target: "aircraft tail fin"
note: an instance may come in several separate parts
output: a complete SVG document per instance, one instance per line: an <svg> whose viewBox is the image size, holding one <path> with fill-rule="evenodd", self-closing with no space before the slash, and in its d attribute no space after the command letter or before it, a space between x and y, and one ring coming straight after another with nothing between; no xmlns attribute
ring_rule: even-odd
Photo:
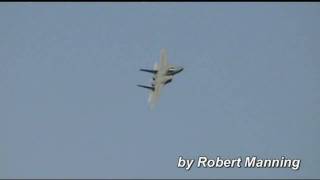
<svg viewBox="0 0 320 180"><path fill-rule="evenodd" d="M140 69L140 71L148 72L151 73L156 74L157 72L157 70L145 69Z"/></svg>
<svg viewBox="0 0 320 180"><path fill-rule="evenodd" d="M139 84L136 86L148 89L154 91L154 87L147 86L143 85L139 85Z"/></svg>

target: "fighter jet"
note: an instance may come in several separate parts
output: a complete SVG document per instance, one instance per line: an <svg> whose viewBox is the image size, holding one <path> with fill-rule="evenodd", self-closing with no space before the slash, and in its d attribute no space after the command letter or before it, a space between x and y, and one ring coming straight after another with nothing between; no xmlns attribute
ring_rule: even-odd
<svg viewBox="0 0 320 180"><path fill-rule="evenodd" d="M180 66L176 66L168 64L167 56L167 52L165 49L161 49L160 56L160 64L155 64L153 69L140 69L140 71L148 72L153 74L152 83L151 81L151 86L141 85L137 85L137 86L151 90L150 91L150 92L148 100L149 103L151 108L153 108L156 102L157 102L160 95L160 89L165 85L171 82L172 82L173 76L182 71L183 71L184 68Z"/></svg>

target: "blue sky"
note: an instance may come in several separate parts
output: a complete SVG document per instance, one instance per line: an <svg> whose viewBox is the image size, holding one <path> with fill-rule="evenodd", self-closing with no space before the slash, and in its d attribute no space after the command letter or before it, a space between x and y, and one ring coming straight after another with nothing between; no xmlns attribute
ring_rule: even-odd
<svg viewBox="0 0 320 180"><path fill-rule="evenodd" d="M64 3L1 3L0 14L0 178L237 178L319 178L320 148L319 138L320 116L320 50L320 23L320 3L314 3ZM210 157L222 156L230 158L256 155L263 158L277 158L283 155L302 160L299 172L288 168L280 169L193 169L187 172L176 167L179 154L190 159L204 154ZM139 72L138 69L152 67L159 59L161 48L167 48L169 62L186 68L162 89L160 101L152 112L147 106L147 90L136 87L136 84L148 84L151 78L150 74Z"/></svg>

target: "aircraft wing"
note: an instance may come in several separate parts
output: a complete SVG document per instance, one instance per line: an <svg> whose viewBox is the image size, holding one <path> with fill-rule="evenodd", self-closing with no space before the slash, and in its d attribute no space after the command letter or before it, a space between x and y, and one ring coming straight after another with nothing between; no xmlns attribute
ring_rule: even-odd
<svg viewBox="0 0 320 180"><path fill-rule="evenodd" d="M148 102L149 102L151 109L153 108L158 100L160 95L160 91L163 85L163 84L159 82L157 83L156 83L154 87L154 91L150 91Z"/></svg>
<svg viewBox="0 0 320 180"><path fill-rule="evenodd" d="M157 68L157 73L155 74L155 78L154 83L155 83L154 87L154 91L150 91L149 98L148 100L151 108L153 108L156 103L157 102L160 95L160 91L164 84L165 74L168 68L167 52L166 49L161 49L160 62L158 67Z"/></svg>
<svg viewBox="0 0 320 180"><path fill-rule="evenodd" d="M166 49L161 49L160 56L160 63L158 69L159 74L162 75L164 74L168 67L167 53Z"/></svg>

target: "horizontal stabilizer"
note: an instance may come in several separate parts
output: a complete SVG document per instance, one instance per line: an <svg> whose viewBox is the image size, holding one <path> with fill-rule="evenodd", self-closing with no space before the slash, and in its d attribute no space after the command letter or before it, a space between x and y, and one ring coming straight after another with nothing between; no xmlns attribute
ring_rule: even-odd
<svg viewBox="0 0 320 180"><path fill-rule="evenodd" d="M143 85L138 85L136 86L140 87L152 90L153 91L154 91L154 87L147 86Z"/></svg>
<svg viewBox="0 0 320 180"><path fill-rule="evenodd" d="M157 72L157 70L144 69L140 69L140 71L148 72L151 73L156 74Z"/></svg>

